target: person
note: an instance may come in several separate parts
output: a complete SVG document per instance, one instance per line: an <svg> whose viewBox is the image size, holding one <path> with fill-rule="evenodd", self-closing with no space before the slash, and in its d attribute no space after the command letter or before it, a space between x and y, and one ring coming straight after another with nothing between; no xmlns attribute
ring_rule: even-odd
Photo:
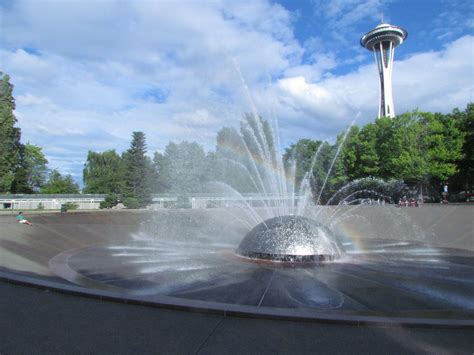
<svg viewBox="0 0 474 355"><path fill-rule="evenodd" d="M23 214L24 213L20 211L16 217L16 221L17 219L18 223L32 225L32 223L28 221L28 220L24 218Z"/></svg>
<svg viewBox="0 0 474 355"><path fill-rule="evenodd" d="M443 202L443 204L447 204L448 202L448 183L445 183L443 190L442 196L443 196L442 204Z"/></svg>

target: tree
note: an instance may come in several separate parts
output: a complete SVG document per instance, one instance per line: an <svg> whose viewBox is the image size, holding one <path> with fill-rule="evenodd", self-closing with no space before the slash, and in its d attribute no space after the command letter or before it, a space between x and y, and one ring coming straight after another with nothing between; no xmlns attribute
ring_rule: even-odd
<svg viewBox="0 0 474 355"><path fill-rule="evenodd" d="M464 135L464 140L462 150L462 157L456 162L458 169L458 173L453 178L453 187L463 191L473 191L474 185L474 103L469 103L464 112L462 112L455 108L450 116L458 128Z"/></svg>
<svg viewBox="0 0 474 355"><path fill-rule="evenodd" d="M195 142L187 142L185 141L178 144L171 142L166 146L164 155L159 159L159 173L164 185L169 192L181 194L188 193L199 193L203 191L203 184L207 181L206 162L206 156L202 146Z"/></svg>
<svg viewBox="0 0 474 355"><path fill-rule="evenodd" d="M67 175L63 177L57 169L53 169L50 173L47 183L40 190L42 194L79 194L79 187L77 183L73 179L71 175Z"/></svg>
<svg viewBox="0 0 474 355"><path fill-rule="evenodd" d="M357 125L353 125L348 133L344 146L342 148L340 155L340 160L342 163L345 170L345 174L349 180L354 180L360 178L360 169L359 162L360 152L359 148L361 143L359 135L360 133L360 129Z"/></svg>
<svg viewBox="0 0 474 355"><path fill-rule="evenodd" d="M104 201L101 201L99 207L100 209L111 208L117 205L120 199L119 195L113 193L109 193L104 199Z"/></svg>
<svg viewBox="0 0 474 355"><path fill-rule="evenodd" d="M125 184L124 189L124 194L125 198L133 198L137 199L140 207L143 207L147 205L151 202L151 196L152 188L151 179L153 175L153 172L151 160L146 155L146 149L145 134L142 132L133 132L132 137L132 141L129 149L123 154L122 158L124 162L124 167L125 171L124 176L124 180Z"/></svg>
<svg viewBox="0 0 474 355"><path fill-rule="evenodd" d="M434 184L440 184L446 181L457 172L456 161L462 160L462 152L464 140L464 134L458 128L456 123L451 116L438 113L421 113L419 119L420 123L423 127L422 142L422 148L427 160L427 174L432 180Z"/></svg>
<svg viewBox="0 0 474 355"><path fill-rule="evenodd" d="M84 193L107 194L122 194L124 187L124 164L121 157L114 150L111 150L100 153L89 151L86 162L83 169Z"/></svg>
<svg viewBox="0 0 474 355"><path fill-rule="evenodd" d="M0 82L0 192L10 192L15 178L15 172L20 162L20 140L21 132L19 128L15 127L17 121L13 113L15 106L13 95L13 86L9 81L9 76L0 72L1 81Z"/></svg>
<svg viewBox="0 0 474 355"><path fill-rule="evenodd" d="M28 143L25 145L20 144L20 163L15 172L15 179L12 185L12 193L33 193L38 192L45 183L46 182L48 170L47 165L48 162L43 153L42 148Z"/></svg>
<svg viewBox="0 0 474 355"><path fill-rule="evenodd" d="M380 164L379 177L386 179L392 178L403 181L412 186L426 181L429 175L426 152L423 146L423 125L418 121L419 114L417 110L411 113L406 113L393 118L389 118L382 120L376 122L377 130L377 147L379 160Z"/></svg>
<svg viewBox="0 0 474 355"><path fill-rule="evenodd" d="M359 168L359 177L370 177L379 176L379 157L377 153L377 126L374 124L368 124L362 128L359 134L359 140L360 144L359 149L359 160L358 164Z"/></svg>
<svg viewBox="0 0 474 355"><path fill-rule="evenodd" d="M251 162L253 155L247 145L243 138L235 128L223 127L218 133L216 139L216 151L215 156L211 155L208 156L210 162L214 159L214 166L212 170L212 180L223 182L242 193L257 192L257 189L251 179L257 174L255 167Z"/></svg>
<svg viewBox="0 0 474 355"><path fill-rule="evenodd" d="M289 172L292 166L295 165L295 170L296 190L297 192L304 177L308 176L311 190L315 201L323 204L348 180L345 172L343 160L341 154L335 162L334 160L338 150L339 146L342 142L344 134L339 135L335 145L330 145L329 143L320 141L314 141L307 139L302 139L287 149L283 157L285 165L286 171Z"/></svg>
<svg viewBox="0 0 474 355"><path fill-rule="evenodd" d="M240 122L240 133L243 140L253 158L262 161L263 159L274 166L276 165L276 153L274 139L272 131L268 121L263 119L262 117L247 113Z"/></svg>
<svg viewBox="0 0 474 355"><path fill-rule="evenodd" d="M285 169L287 172L291 171L293 164L295 171L295 177L297 189L300 184L306 173L310 171L316 152L323 142L306 139L301 139L295 144L293 144L288 148L285 151L283 158Z"/></svg>

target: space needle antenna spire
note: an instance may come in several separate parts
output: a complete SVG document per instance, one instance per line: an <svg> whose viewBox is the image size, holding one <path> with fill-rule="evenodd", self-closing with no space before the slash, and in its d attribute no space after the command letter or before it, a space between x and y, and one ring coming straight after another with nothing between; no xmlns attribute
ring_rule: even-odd
<svg viewBox="0 0 474 355"><path fill-rule="evenodd" d="M378 117L395 117L395 113L393 101L392 88L392 73L395 48L402 43L407 38L408 34L406 30L400 27L384 23L383 14L381 12L381 23L372 30L368 32L361 38L360 43L363 47L373 52L377 66L380 83L380 96Z"/></svg>

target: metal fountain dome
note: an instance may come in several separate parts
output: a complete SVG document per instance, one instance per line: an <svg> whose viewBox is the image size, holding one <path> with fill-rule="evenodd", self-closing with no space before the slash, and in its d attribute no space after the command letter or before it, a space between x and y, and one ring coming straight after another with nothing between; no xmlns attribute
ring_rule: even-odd
<svg viewBox="0 0 474 355"><path fill-rule="evenodd" d="M236 254L245 257L258 260L266 260L280 262L292 262L315 263L334 260L341 257L343 253L342 245L327 227L311 219L302 216L292 215L285 215L272 218L267 220L253 228L245 237L236 250Z"/></svg>
<svg viewBox="0 0 474 355"><path fill-rule="evenodd" d="M384 47L390 43L395 46L399 45L408 37L408 32L403 28L386 23L381 23L372 30L363 35L360 40L360 44L367 49L373 51L377 51L380 49L374 45L382 43Z"/></svg>

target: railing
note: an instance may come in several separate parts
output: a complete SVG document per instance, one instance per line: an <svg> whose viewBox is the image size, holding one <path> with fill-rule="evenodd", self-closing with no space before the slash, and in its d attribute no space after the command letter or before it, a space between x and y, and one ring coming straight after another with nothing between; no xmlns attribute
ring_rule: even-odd
<svg viewBox="0 0 474 355"><path fill-rule="evenodd" d="M156 194L152 196L152 208L188 208L199 209L204 208L227 207L235 206L244 203L256 206L263 205L272 205L276 206L281 202L295 201L296 204L303 196L283 196L276 194L245 194L237 196L228 196L220 194L210 194L206 195L200 194L174 195L168 194ZM86 194L42 195L38 194L26 195L15 195L0 195L0 209L38 209L42 208L47 209L60 209L62 204L68 203L74 203L78 205L78 209L99 209L100 203L105 200L106 194Z"/></svg>

